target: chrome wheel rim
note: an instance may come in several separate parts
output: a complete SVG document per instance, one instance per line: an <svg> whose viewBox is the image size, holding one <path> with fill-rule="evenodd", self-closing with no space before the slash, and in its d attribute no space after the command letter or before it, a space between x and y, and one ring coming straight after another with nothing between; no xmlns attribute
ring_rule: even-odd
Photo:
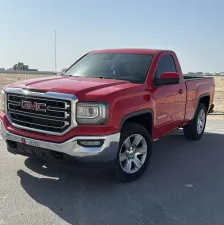
<svg viewBox="0 0 224 225"><path fill-rule="evenodd" d="M140 170L142 166L143 166L147 156L147 144L145 139L142 135L138 134L133 134L127 138L122 145L119 152L119 159L120 165L123 171L129 174L131 174L135 173Z"/></svg>
<svg viewBox="0 0 224 225"><path fill-rule="evenodd" d="M203 109L199 112L198 116L197 125L197 130L198 134L201 134L203 131L205 126L205 122L206 118L205 111Z"/></svg>

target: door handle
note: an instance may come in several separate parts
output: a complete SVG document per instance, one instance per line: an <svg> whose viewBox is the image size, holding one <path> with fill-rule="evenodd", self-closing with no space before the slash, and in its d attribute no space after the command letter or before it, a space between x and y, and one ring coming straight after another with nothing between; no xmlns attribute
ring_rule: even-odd
<svg viewBox="0 0 224 225"><path fill-rule="evenodd" d="M183 89L179 89L178 93L181 94L183 94Z"/></svg>

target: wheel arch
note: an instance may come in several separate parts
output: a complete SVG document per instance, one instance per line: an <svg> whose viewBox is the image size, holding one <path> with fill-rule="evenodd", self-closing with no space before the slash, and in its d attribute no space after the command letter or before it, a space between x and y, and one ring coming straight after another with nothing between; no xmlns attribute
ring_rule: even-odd
<svg viewBox="0 0 224 225"><path fill-rule="evenodd" d="M123 127L126 122L132 122L137 123L145 127L151 136L152 136L153 132L154 120L154 115L152 110L150 109L144 109L146 110L142 110L130 113L123 117L123 118L120 125L119 131L121 131Z"/></svg>
<svg viewBox="0 0 224 225"><path fill-rule="evenodd" d="M208 112L210 103L210 93L205 93L201 95L200 95L198 99L197 106L195 110L194 116L195 116L197 109L200 103L204 103L207 109L207 113Z"/></svg>

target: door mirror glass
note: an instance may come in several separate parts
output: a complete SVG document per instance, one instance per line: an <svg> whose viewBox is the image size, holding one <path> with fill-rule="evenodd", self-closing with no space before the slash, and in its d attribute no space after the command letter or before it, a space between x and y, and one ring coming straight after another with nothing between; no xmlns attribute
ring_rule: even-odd
<svg viewBox="0 0 224 225"><path fill-rule="evenodd" d="M156 86L166 85L173 84L178 84L180 81L180 74L175 72L165 72L159 77L161 78L155 78L155 82Z"/></svg>

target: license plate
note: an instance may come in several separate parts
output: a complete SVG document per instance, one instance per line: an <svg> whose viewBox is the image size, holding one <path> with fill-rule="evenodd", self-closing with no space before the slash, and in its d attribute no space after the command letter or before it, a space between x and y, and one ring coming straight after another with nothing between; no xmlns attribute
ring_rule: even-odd
<svg viewBox="0 0 224 225"><path fill-rule="evenodd" d="M29 139L23 138L21 139L23 140L21 140L23 144L24 144L36 147L40 147L40 145L39 141Z"/></svg>

